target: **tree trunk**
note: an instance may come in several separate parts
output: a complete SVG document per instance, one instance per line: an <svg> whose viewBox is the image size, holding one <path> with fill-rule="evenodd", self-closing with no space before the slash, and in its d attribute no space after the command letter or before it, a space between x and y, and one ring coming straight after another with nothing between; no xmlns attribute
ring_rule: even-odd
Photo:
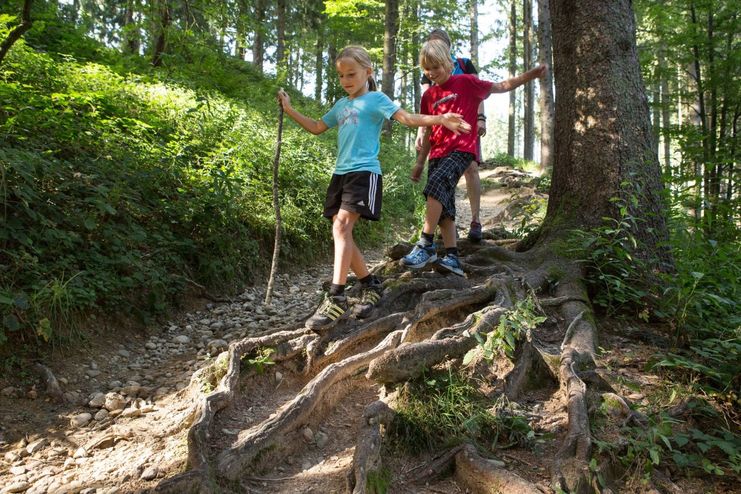
<svg viewBox="0 0 741 494"><path fill-rule="evenodd" d="M661 74L661 96L662 118L662 127L667 130L671 127L671 99L669 93L669 88L665 54L663 49L660 49L658 61L659 65L662 69ZM671 176L671 138L669 132L665 132L663 138L663 157L665 173Z"/></svg>
<svg viewBox="0 0 741 494"><path fill-rule="evenodd" d="M385 13L384 52L383 63L383 75L382 90L389 98L394 99L394 80L396 61L396 39L399 27L399 4L398 0L386 0ZM389 119L384 125L384 136L391 137L391 122Z"/></svg>
<svg viewBox="0 0 741 494"><path fill-rule="evenodd" d="M137 0L127 0L125 13L123 30L124 34L124 48L129 54L139 55L140 45L139 29L135 22L135 13L139 5Z"/></svg>
<svg viewBox="0 0 741 494"><path fill-rule="evenodd" d="M540 81L540 95L539 99L540 107L541 140L540 153L540 171L545 172L551 170L553 165L554 121L555 108L553 94L553 75L552 70L548 70L545 75ZM538 26L539 48L539 63L552 68L552 41L551 20L549 0L538 0Z"/></svg>
<svg viewBox="0 0 741 494"><path fill-rule="evenodd" d="M524 84L524 102L523 115L524 119L523 132L523 158L527 160L533 160L534 150L534 140L535 136L534 129L534 85L532 81ZM528 70L532 68L532 55L533 51L532 36L532 27L533 23L532 12L532 0L523 0L523 57L524 71Z"/></svg>
<svg viewBox="0 0 741 494"><path fill-rule="evenodd" d="M475 66L478 67L479 63L478 47L479 43L478 36L478 0L470 0L470 5L469 14L471 30L470 31L470 43L471 47L470 51L471 59Z"/></svg>
<svg viewBox="0 0 741 494"><path fill-rule="evenodd" d="M517 74L517 17L516 0L511 0L510 8L509 31L510 40L509 47L509 72L508 77L511 78ZM517 100L516 91L512 89L509 93L508 122L508 135L507 152L510 157L515 157L516 128L516 106Z"/></svg>
<svg viewBox="0 0 741 494"><path fill-rule="evenodd" d="M636 49L634 18L630 0L607 2L600 0L553 0L551 4L553 18L554 72L556 84L556 110L555 159L547 212L542 233L547 237L557 237L574 227L586 229L603 225L603 217L617 218L620 213L613 199L618 196L627 207L629 215L643 220L631 232L640 242L635 254L661 269L672 269L671 253L665 247L668 236L664 206L661 199L662 185L658 160L653 151L649 112ZM622 186L623 182L630 184L628 188Z"/></svg>
<svg viewBox="0 0 741 494"><path fill-rule="evenodd" d="M315 72L316 76L315 83L315 98L317 101L321 101L322 90L323 86L323 72L324 62L323 58L324 36L324 31L321 25L316 28L317 39L315 46ZM334 59L328 62L334 63Z"/></svg>
<svg viewBox="0 0 741 494"><path fill-rule="evenodd" d="M21 38L23 34L29 30L32 26L31 13L32 0L25 0L23 6L21 18L22 22L19 25L12 29L4 41L0 45L0 65L10 49L17 40Z"/></svg>
<svg viewBox="0 0 741 494"><path fill-rule="evenodd" d="M418 62L419 54L419 49L420 43L418 29L412 30L411 40L410 55L412 60L413 72L413 98L414 108L416 112L420 112L421 94L421 73ZM412 0L410 3L410 13L411 11L410 24L413 26L419 26L419 4L417 0Z"/></svg>
<svg viewBox="0 0 741 494"><path fill-rule="evenodd" d="M152 66L161 66L162 62L162 55L166 48L167 32L171 19L167 0L162 0L156 5L159 9L159 21L157 25L157 35L154 45L152 60Z"/></svg>
<svg viewBox="0 0 741 494"><path fill-rule="evenodd" d="M277 31L276 64L279 75L282 69L285 70L286 66L285 62L286 58L286 0L277 0L276 7L277 5Z"/></svg>
<svg viewBox="0 0 741 494"><path fill-rule="evenodd" d="M697 221L700 221L703 215L702 207L703 199L703 195L707 193L707 187L703 192L703 165L709 160L708 145L708 141L707 116L705 106L705 102L704 87L701 68L700 51L700 47L696 41L692 47L694 60L693 61L694 77L697 90L697 99L696 120L701 128L703 148L702 161L696 157L695 162L696 196L696 204L695 217ZM690 9L691 21L695 29L699 30L696 10L694 2L690 2Z"/></svg>
<svg viewBox="0 0 741 494"><path fill-rule="evenodd" d="M252 49L252 62L259 73L263 73L264 53L264 37L263 28L265 21L266 0L256 0L254 13L255 21L255 26L254 39Z"/></svg>
<svg viewBox="0 0 741 494"><path fill-rule="evenodd" d="M328 103L333 104L337 99L338 88L337 75L335 63L338 54L337 52L336 41L332 38L328 47L328 56L329 62L327 70L327 77L326 75L327 87L326 98Z"/></svg>

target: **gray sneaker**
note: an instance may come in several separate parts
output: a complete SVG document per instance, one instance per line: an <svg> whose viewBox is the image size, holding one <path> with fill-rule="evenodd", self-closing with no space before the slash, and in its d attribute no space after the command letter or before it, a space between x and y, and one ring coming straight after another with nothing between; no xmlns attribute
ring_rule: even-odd
<svg viewBox="0 0 741 494"><path fill-rule="evenodd" d="M323 301L312 316L305 323L306 328L314 330L329 328L347 313L348 307L346 296L342 295L331 296L327 293Z"/></svg>
<svg viewBox="0 0 741 494"><path fill-rule="evenodd" d="M381 283L377 281L374 282L362 287L360 302L355 305L353 311L356 317L360 319L367 318L378 304L382 296L383 291L383 287Z"/></svg>

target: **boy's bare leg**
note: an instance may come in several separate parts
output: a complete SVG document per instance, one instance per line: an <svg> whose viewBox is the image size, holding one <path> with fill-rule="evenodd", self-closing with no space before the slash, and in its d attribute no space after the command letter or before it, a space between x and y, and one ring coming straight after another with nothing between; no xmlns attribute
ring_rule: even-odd
<svg viewBox="0 0 741 494"><path fill-rule="evenodd" d="M342 285L346 284L348 270L352 269L359 278L363 278L369 274L364 258L354 241L352 233L354 225L360 217L360 214L341 209L334 217L332 230L334 242L334 263L332 283Z"/></svg>
<svg viewBox="0 0 741 494"><path fill-rule="evenodd" d="M472 222L480 223L480 209L481 187L478 165L476 161L472 161L464 173L466 185L471 211Z"/></svg>
<svg viewBox="0 0 741 494"><path fill-rule="evenodd" d="M434 234L442 213L442 204L436 199L427 195L425 218L423 229L423 232L430 235Z"/></svg>
<svg viewBox="0 0 741 494"><path fill-rule="evenodd" d="M440 223L440 227L444 245L445 248L452 248L457 246L456 234L455 221L449 218L444 218Z"/></svg>

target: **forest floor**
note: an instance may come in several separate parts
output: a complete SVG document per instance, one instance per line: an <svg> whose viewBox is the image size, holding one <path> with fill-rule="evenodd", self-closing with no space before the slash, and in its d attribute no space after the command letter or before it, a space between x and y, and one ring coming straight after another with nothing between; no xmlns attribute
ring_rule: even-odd
<svg viewBox="0 0 741 494"><path fill-rule="evenodd" d="M193 420L194 394L210 392L191 377L209 363L232 342L248 337L264 336L299 324L312 313L322 291L319 281L331 277L331 263L321 263L304 272L278 275L271 306L263 306L265 285L256 283L229 303L214 303L201 299L190 300L189 309L161 325L142 330L118 325L113 321L101 321L99 331L74 348L58 349L42 363L57 379L65 399L56 401L46 394L46 387L29 363L15 362L23 369L14 375L0 376L0 492L106 494L144 492L186 470L187 435ZM348 391L319 424L307 424L295 439L304 445L296 453L268 465L253 477L242 479L242 492L269 493L343 493L364 406L378 398L381 386L369 381ZM566 409L554 384L519 400L534 436L526 445L503 449L497 460L545 492L551 492L549 466L557 446L546 438L563 435L567 425ZM662 378L644 370L645 363L656 351L643 325L599 321L602 364L621 377L625 397L639 407L654 393L661 392ZM212 442L234 443L250 421L271 416L309 380L278 365L263 364L266 371L254 376L249 388L215 421ZM518 173L501 174L502 169L483 169L481 214L485 230L501 226L511 230L521 226L522 209L511 206L537 194ZM432 458L430 452L416 455L397 454L388 466L392 480L388 492L466 493L451 477L438 478L421 485L404 481ZM735 492L730 486L698 478L674 480L673 485L685 492ZM462 180L458 200L461 236L466 235L471 213ZM564 336L556 321L548 321L543 338L558 344ZM638 482L626 478L624 492L650 492ZM370 265L383 261L383 251L369 254Z"/></svg>

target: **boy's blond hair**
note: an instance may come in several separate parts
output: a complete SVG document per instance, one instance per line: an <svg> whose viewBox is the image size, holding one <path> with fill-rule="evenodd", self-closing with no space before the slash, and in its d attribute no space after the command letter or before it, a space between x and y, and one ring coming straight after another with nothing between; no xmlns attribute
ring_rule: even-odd
<svg viewBox="0 0 741 494"><path fill-rule="evenodd" d="M433 39L426 42L421 49L419 57L419 63L422 69L440 66L447 69L452 72L453 68L453 63L451 58L449 46L439 39Z"/></svg>

